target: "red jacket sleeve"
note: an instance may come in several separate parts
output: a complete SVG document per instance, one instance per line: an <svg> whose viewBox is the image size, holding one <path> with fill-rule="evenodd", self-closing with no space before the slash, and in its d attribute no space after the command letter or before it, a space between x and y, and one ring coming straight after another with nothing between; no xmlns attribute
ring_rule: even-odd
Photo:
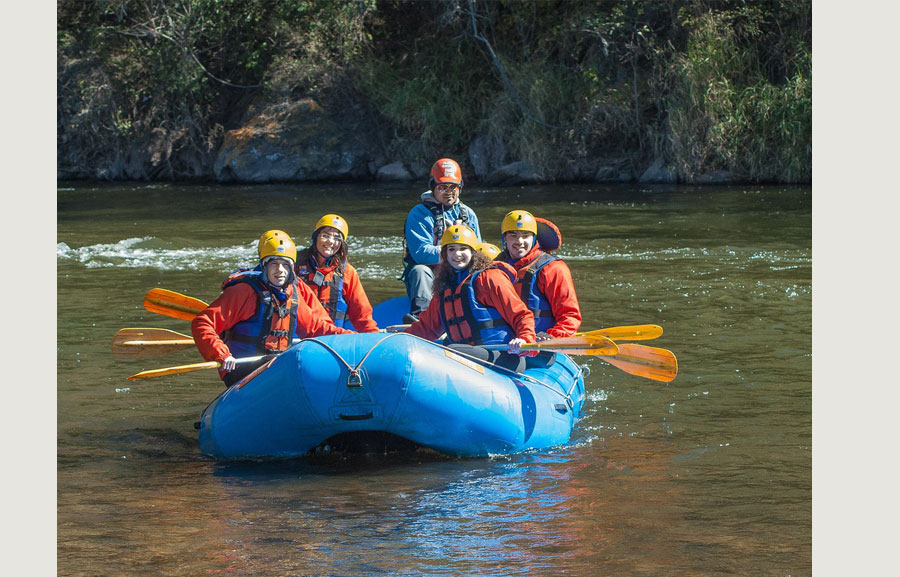
<svg viewBox="0 0 900 577"><path fill-rule="evenodd" d="M500 270L488 269L475 278L475 294L478 301L485 305L495 308L514 331L517 337L523 339L529 343L535 343L535 328L533 314L520 299L507 275Z"/></svg>
<svg viewBox="0 0 900 577"><path fill-rule="evenodd" d="M379 329L372 316L373 311L369 300L364 290L358 274L354 267L347 262L344 273L344 299L346 300L348 308L348 318L358 332L378 332Z"/></svg>
<svg viewBox="0 0 900 577"><path fill-rule="evenodd" d="M205 309L194 318L191 323L191 331L196 345L202 357L208 361L222 361L231 354L229 348L221 339L219 335L239 322L248 319L255 313L257 305L257 295L251 286L245 283L239 283L228 287Z"/></svg>
<svg viewBox="0 0 900 577"><path fill-rule="evenodd" d="M419 316L419 321L415 322L408 328L403 331L432 341L438 340L444 334L445 330L440 316L439 309L441 302L440 297L434 297L430 302L427 308Z"/></svg>
<svg viewBox="0 0 900 577"><path fill-rule="evenodd" d="M550 303L556 323L546 331L550 336L556 338L574 335L581 326L582 318L579 305L570 271L567 265L562 260L554 260L542 268L537 280L537 288L543 293Z"/></svg>
<svg viewBox="0 0 900 577"><path fill-rule="evenodd" d="M332 320L312 289L303 282L295 284L299 291L298 297L297 326L296 332L299 337L304 338L335 334L351 334L355 332L335 326Z"/></svg>

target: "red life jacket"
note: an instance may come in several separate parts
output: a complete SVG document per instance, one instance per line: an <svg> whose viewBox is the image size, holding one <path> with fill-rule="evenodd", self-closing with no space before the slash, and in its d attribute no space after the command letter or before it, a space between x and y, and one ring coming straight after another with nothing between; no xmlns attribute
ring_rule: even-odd
<svg viewBox="0 0 900 577"><path fill-rule="evenodd" d="M554 325L556 321L553 313L551 304L547 298L537 287L537 280L544 266L555 260L561 260L557 256L538 250L533 250L528 256L524 257L516 274L515 288L521 299L534 315L535 327L536 332L545 331Z"/></svg>
<svg viewBox="0 0 900 577"><path fill-rule="evenodd" d="M445 288L442 295L440 311L441 318L448 336L448 343L477 345L486 344L504 344L516 336L514 331L496 308L484 305L477 300L473 283L477 276L487 270L494 269L502 270L509 277L511 283L515 278L515 270L506 263L496 262L489 267L469 274L456 288Z"/></svg>

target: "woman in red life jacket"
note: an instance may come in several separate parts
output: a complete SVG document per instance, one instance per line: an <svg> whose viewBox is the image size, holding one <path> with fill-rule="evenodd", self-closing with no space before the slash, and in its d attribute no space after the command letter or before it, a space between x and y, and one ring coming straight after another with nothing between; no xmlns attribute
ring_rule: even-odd
<svg viewBox="0 0 900 577"><path fill-rule="evenodd" d="M406 332L431 340L436 340L446 333L445 343L458 350L512 370L524 370L525 359L518 357L521 345L534 342L534 319L514 290L512 282L515 277L514 269L504 263L496 263L478 249L481 244L473 230L463 225L454 225L447 228L441 239L441 262L435 271L432 298L428 306ZM489 351L478 345L503 344L509 343L509 352Z"/></svg>
<svg viewBox="0 0 900 577"><path fill-rule="evenodd" d="M307 337L353 332L335 326L313 293L304 285L298 285L293 272L296 255L295 245L284 231L270 230L261 236L258 245L260 266L255 269L244 269L231 274L223 283L222 294L192 320L191 329L197 348L206 361L221 361L220 376L227 386L231 386L275 355L290 348L295 333ZM257 362L237 364L237 358L255 356L269 355Z"/></svg>
<svg viewBox="0 0 900 577"><path fill-rule="evenodd" d="M314 227L311 246L299 252L295 270L297 275L315 294L337 327L346 327L348 322L359 332L378 332L379 330L372 316L372 307L363 288L358 273L348 261L348 223L337 214L327 214L320 218Z"/></svg>
<svg viewBox="0 0 900 577"><path fill-rule="evenodd" d="M558 257L542 250L537 238L538 224L535 218L529 211L513 210L506 215L500 226L505 249L496 260L508 263L516 269L516 289L522 300L534 315L538 341L575 335L581 325L582 317L570 270L564 261Z"/></svg>

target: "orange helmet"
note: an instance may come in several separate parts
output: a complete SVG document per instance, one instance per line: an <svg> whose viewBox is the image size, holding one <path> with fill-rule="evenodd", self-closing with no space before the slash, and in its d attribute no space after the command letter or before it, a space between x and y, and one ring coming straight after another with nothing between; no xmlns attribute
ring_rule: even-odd
<svg viewBox="0 0 900 577"><path fill-rule="evenodd" d="M476 234L470 227L463 225L454 225L447 228L443 234L441 240L441 247L450 244L462 244L470 247L473 251L477 251L482 244L478 239Z"/></svg>
<svg viewBox="0 0 900 577"><path fill-rule="evenodd" d="M436 184L445 183L450 183L457 184L461 189L463 185L462 173L459 164L455 161L448 158L441 158L435 162L431 169L430 176L430 181L429 188L433 189Z"/></svg>

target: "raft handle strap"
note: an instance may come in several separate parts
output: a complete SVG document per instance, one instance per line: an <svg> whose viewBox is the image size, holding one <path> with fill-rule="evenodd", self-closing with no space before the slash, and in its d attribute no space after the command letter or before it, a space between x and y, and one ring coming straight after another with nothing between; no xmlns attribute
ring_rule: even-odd
<svg viewBox="0 0 900 577"><path fill-rule="evenodd" d="M306 341L316 342L331 352L336 358L342 362L349 372L347 383L347 387L354 388L362 387L362 380L359 372L363 364L370 354L382 343L388 339L404 333L391 333L386 336L375 343L356 365L356 367L352 367L340 354L327 344L315 338L308 338L303 340Z"/></svg>

